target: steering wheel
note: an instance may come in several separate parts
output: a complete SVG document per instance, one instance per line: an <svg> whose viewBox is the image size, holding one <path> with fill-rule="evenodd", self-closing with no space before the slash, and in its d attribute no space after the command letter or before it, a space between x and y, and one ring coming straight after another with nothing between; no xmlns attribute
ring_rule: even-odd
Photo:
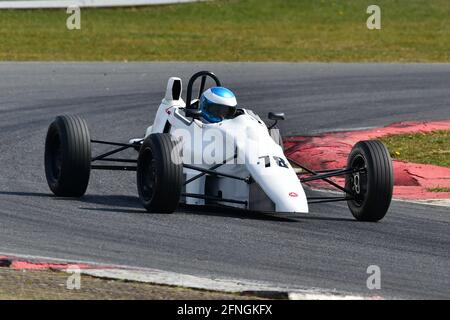
<svg viewBox="0 0 450 320"><path fill-rule="evenodd" d="M221 83L217 76L213 73L208 71L201 71L196 73L190 78L187 88L186 107L186 111L190 111L197 110L197 108L192 105L191 106L192 97L192 93L193 85L197 79L201 77L201 83L198 95L199 100L205 88L206 81L208 77L212 78L215 82L217 86L221 86ZM190 112L192 115L196 113L194 112Z"/></svg>

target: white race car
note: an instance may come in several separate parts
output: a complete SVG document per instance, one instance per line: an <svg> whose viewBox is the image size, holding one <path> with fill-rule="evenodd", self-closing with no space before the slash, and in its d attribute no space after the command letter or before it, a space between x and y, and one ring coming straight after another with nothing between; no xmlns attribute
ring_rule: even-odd
<svg viewBox="0 0 450 320"><path fill-rule="evenodd" d="M180 78L169 78L165 95L157 111L153 125L147 128L145 136L125 143L113 142L91 139L85 120L78 116L69 115L59 116L52 122L48 130L45 147L45 170L49 187L56 196L69 197L81 197L86 193L91 170L120 170L137 172L137 186L140 200L147 211L158 213L173 213L181 202L190 205L226 206L261 212L308 213L308 203L346 201L354 217L362 221L378 221L384 217L391 202L393 186L393 176L392 163L386 147L379 141L361 141L354 146L348 158L347 168L322 171L315 171L287 158L284 153L281 136L276 126L277 121L284 120L284 113L269 113L268 118L274 122L268 126L260 117L250 110L238 107L231 116L217 123L204 122L198 106L208 78L212 79L217 87L221 86L220 80L212 72L202 71L192 76L187 87L187 105L182 98L182 82ZM325 181L342 191L343 195L307 198L301 183L319 179ZM92 157L91 144L101 144L115 146L114 150ZM139 152L136 159L112 158L116 154L131 147ZM198 99L192 99L192 91L197 79L201 80ZM345 186L341 186L328 178L345 175Z"/></svg>

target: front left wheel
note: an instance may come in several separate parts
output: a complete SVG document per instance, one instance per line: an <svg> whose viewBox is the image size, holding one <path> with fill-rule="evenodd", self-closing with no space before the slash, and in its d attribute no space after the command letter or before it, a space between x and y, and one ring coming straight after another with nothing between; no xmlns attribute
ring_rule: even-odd
<svg viewBox="0 0 450 320"><path fill-rule="evenodd" d="M386 147L381 141L375 140L359 141L353 148L348 158L348 162L347 167L354 169L354 173L350 174L346 177L346 188L352 192L348 195L353 198L347 201L350 210L355 218L360 221L368 221L375 222L380 220L384 217L388 210L391 202L393 191L393 172L392 161Z"/></svg>

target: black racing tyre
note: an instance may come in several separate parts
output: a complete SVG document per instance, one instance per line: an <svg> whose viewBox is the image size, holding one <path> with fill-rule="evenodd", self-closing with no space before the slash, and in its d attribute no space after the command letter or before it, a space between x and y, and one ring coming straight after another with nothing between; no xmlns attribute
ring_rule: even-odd
<svg viewBox="0 0 450 320"><path fill-rule="evenodd" d="M284 152L284 146L282 138L281 130L276 125L269 129L269 133L272 138L277 144L281 146L281 147Z"/></svg>
<svg viewBox="0 0 450 320"><path fill-rule="evenodd" d="M45 168L46 178L50 189L56 196L65 197L80 197L85 194L89 181L91 166L91 141L88 127L84 119L78 116L66 115L62 116L58 116L50 125L47 132L45 147Z"/></svg>
<svg viewBox="0 0 450 320"><path fill-rule="evenodd" d="M139 152L137 168L137 185L140 200L148 212L157 213L173 213L177 208L180 200L183 183L183 167L178 143L174 141L171 135L167 133L156 133L150 135L145 139Z"/></svg>
<svg viewBox="0 0 450 320"><path fill-rule="evenodd" d="M360 221L368 221L375 222L381 220L388 211L392 197L393 189L393 171L392 162L388 151L386 147L381 141L375 140L359 141L353 148L348 158L347 168L352 168L359 169L366 168L360 172L347 175L346 180L346 188L352 191L351 195L355 198L347 201L350 210L355 218Z"/></svg>

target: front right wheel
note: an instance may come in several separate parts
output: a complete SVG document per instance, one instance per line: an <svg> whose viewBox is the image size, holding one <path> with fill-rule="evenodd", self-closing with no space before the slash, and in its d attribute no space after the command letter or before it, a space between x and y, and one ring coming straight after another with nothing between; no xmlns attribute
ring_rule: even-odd
<svg viewBox="0 0 450 320"><path fill-rule="evenodd" d="M177 208L180 200L183 183L183 167L178 142L174 141L170 134L166 133L156 133L148 136L144 141L139 152L137 168L137 185L140 200L148 212L157 213L173 213Z"/></svg>
<svg viewBox="0 0 450 320"><path fill-rule="evenodd" d="M386 146L381 141L375 140L359 141L353 148L348 158L347 168L353 168L354 172L346 176L346 189L352 192L349 195L352 199L347 201L349 209L355 218L360 221L368 221L375 222L381 220L386 214L389 208L391 202L393 190L393 172L392 161Z"/></svg>

